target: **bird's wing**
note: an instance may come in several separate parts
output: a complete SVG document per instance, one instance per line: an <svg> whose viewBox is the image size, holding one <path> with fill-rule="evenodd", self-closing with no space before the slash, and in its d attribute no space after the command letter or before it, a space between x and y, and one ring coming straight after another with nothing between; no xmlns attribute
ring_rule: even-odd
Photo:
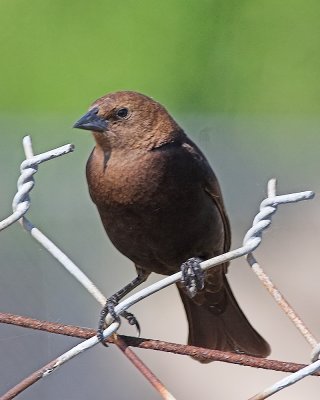
<svg viewBox="0 0 320 400"><path fill-rule="evenodd" d="M226 252L230 250L231 244L231 232L230 223L224 206L222 194L218 181L210 165L201 151L190 139L187 139L183 146L191 154L193 158L196 162L200 171L200 178L203 183L203 188L205 192L209 195L211 199L214 203L220 214L223 223L224 231L224 246L223 251Z"/></svg>
<svg viewBox="0 0 320 400"><path fill-rule="evenodd" d="M224 230L224 252L228 252L230 250L231 244L231 229L229 219L226 213L223 201L221 192L219 187L217 181L213 182L208 181L204 189L208 194L212 200L219 211L220 213L221 218L223 222Z"/></svg>

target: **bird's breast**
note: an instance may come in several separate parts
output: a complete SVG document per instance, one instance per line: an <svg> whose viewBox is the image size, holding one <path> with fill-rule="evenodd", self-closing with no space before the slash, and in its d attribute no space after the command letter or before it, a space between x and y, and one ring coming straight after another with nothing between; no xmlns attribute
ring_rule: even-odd
<svg viewBox="0 0 320 400"><path fill-rule="evenodd" d="M132 152L116 154L111 153L110 158L105 161L106 157L93 153L88 162L87 171L87 176L90 194L98 207L108 208L109 207L124 207L131 206L153 208L156 204L159 208L164 203L173 202L180 188L185 192L192 189L196 182L188 165L184 166L179 161L179 157L175 159L171 154L166 154L147 151Z"/></svg>
<svg viewBox="0 0 320 400"><path fill-rule="evenodd" d="M213 236L216 236L216 243L220 248L221 234L223 230L220 215L201 186L198 178L190 163L179 160L179 153L176 159L164 157L163 154L146 153L135 157L131 156L110 158L106 166L98 168L93 159L89 165L87 173L90 194L97 206L102 222L109 237L118 250L140 266L155 272L166 273L171 273L184 261L195 254L204 256L213 251L212 246ZM215 219L216 223L212 224Z"/></svg>

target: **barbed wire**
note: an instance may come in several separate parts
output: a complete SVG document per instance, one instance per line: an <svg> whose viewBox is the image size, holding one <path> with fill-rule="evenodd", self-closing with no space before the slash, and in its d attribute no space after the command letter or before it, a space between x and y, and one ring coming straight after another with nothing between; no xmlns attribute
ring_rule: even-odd
<svg viewBox="0 0 320 400"><path fill-rule="evenodd" d="M23 146L26 158L22 163L20 167L21 174L18 180L18 191L12 202L13 214L4 220L11 222L13 218L12 215L18 216L23 210L24 213L19 220L24 229L46 249L94 298L104 307L107 299L93 283L67 255L63 252L45 235L28 220L24 215L30 207L30 198L29 194L34 186L34 180L33 175L37 172L39 164L46 161L69 153L74 150L74 146L70 144L63 146L45 153L34 156L31 138L29 135L23 138ZM98 343L98 339L94 336L92 339L80 344L62 355L38 371L22 381L18 386L19 394L21 387L27 387L56 370L65 363ZM134 365L156 389L160 393L162 394L164 399L174 399L157 377L152 372L129 348L123 352L123 344L120 338L117 343L118 347ZM120 325L118 321L109 325L110 335L117 331ZM11 399L11 395L9 390L9 397L3 396L0 400ZM6 228L11 224L6 222ZM13 393L17 392L14 387Z"/></svg>
<svg viewBox="0 0 320 400"><path fill-rule="evenodd" d="M278 205L298 202L314 198L314 193L310 191L280 195L276 195L276 182L274 178L268 182L268 196L260 205L260 209L243 240L243 246L205 261L200 264L203 271L239 257L245 256L253 271L276 301L303 335L312 348L312 363L308 365L301 365L290 363L292 374L252 397L250 400L256 400L265 399L275 393L316 372L320 367L318 342L282 295L262 269L255 259L252 253L261 243L263 231L270 226L272 216L277 210ZM28 135L22 140L26 158L21 165L21 174L18 180L18 190L13 202L13 213L8 217L0 222L0 231L19 220L22 226L94 297L101 305L105 304L106 298L85 274L48 238L24 216L30 207L30 192L34 186L34 176L40 164L51 159L70 153L74 150L74 146L70 144L58 148L35 156L32 147L31 139ZM172 395L146 365L127 346L134 346L134 338L128 339L115 334L120 326L120 320L115 322L109 314L106 319L108 326L103 332L105 340L111 340L127 357L156 389L163 399L175 400ZM6 400L11 399L40 379L52 373L68 361L97 344L98 340L93 330L86 330L86 335L90 331L91 337L71 349L25 379L1 397L0 400ZM255 367L265 368L261 365L274 365L274 370L278 370L275 363L282 363L275 360L257 359L248 356L205 349L195 347L148 340L150 346L151 342L162 343L162 350L176 352L180 354L200 354L209 357L220 357L220 361L240 363L240 359L256 359L251 361ZM120 302L115 308L115 312L119 315L136 303L180 280L182 272L178 272L159 281L137 292ZM9 314L1 313L0 322L7 323L12 323L22 326L19 322L26 317L16 316L7 322ZM66 334L66 326L60 327L60 331ZM35 320L31 323L30 318L28 327L32 328ZM85 328L72 327L77 330ZM147 339L135 339L144 341ZM178 350L178 346L184 347Z"/></svg>
<svg viewBox="0 0 320 400"><path fill-rule="evenodd" d="M71 144L66 145L41 154L35 157L33 155L30 135L23 138L23 145L25 150L26 160L21 164L20 169L21 174L17 184L18 190L12 202L13 213L0 222L0 231L8 227L23 217L30 207L30 198L29 194L34 186L34 180L33 176L37 171L40 164L44 162L74 151L74 146Z"/></svg>

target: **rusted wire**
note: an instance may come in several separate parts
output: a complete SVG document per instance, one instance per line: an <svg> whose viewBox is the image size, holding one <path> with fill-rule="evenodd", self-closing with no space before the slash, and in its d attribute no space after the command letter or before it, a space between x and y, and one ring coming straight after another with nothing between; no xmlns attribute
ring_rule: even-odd
<svg viewBox="0 0 320 400"><path fill-rule="evenodd" d="M271 295L279 306L285 313L288 317L305 339L311 346L314 349L318 346L318 341L295 311L290 305L279 290L263 270L252 253L250 251L246 257L248 263L255 274ZM268 183L268 199L272 202L273 199L276 199L276 179L270 179ZM277 205L276 201L274 204L268 206L275 211ZM271 214L274 211L270 210Z"/></svg>
<svg viewBox="0 0 320 400"><path fill-rule="evenodd" d="M21 174L18 180L18 191L13 200L13 209L14 213L5 220L0 222L0 230L5 228L19 219L20 224L53 256L88 290L102 306L106 303L106 299L100 291L86 275L46 236L37 228L24 216L30 206L31 200L29 194L34 185L34 180L33 176L36 172L40 163L73 151L74 146L70 144L39 155L34 155L31 138L29 135L23 138L23 144L26 160L21 163ZM116 344L125 355L145 377L165 400L173 400L174 398L153 373L146 366L133 351L128 347L125 352L118 342ZM50 363L50 372L54 371L67 361L88 348L97 344L97 341L91 341L83 346L77 346ZM8 392L13 399L12 393L19 393L43 377L44 377L43 371L47 371L47 366L44 367L32 374L21 382L14 388ZM17 209L20 212L16 213Z"/></svg>
<svg viewBox="0 0 320 400"><path fill-rule="evenodd" d="M95 330L47 322L12 314L0 313L0 322L43 331L87 339L84 343L91 342L90 345L98 343ZM176 400L155 375L128 346L123 339L114 334L110 343L114 343L157 391L164 400ZM64 363L65 359L70 359L67 352L44 366L21 381L1 397L0 400L5 400L12 399L20 393L38 381L56 370ZM74 353L73 357L86 349L81 343L70 351L77 349Z"/></svg>
<svg viewBox="0 0 320 400"><path fill-rule="evenodd" d="M209 361L218 361L256 368L293 373L307 366L304 364L259 358L241 354L224 352L216 350L212 350L191 346L144 338L139 338L121 335L117 336L128 346L152 350L168 352L181 355L193 356L199 356ZM0 313L0 323L3 323L52 333L84 339L88 339L96 334L96 331L93 329L44 321L22 316L6 313ZM112 336L106 341L109 343L116 343ZM313 376L320 376L320 372L315 372Z"/></svg>
<svg viewBox="0 0 320 400"><path fill-rule="evenodd" d="M59 359L55 359L41 368L34 372L26 378L20 382L0 397L0 400L11 400L35 383L52 372L58 360Z"/></svg>
<svg viewBox="0 0 320 400"><path fill-rule="evenodd" d="M253 270L306 339L313 348L313 364L307 365L263 359L240 354L229 353L190 346L147 339L119 336L113 334L118 330L120 323L110 318L106 320L109 325L104 332L107 341L116 345L156 389L163 399L170 400L175 399L151 371L132 351L129 346L168 352L183 355L196 356L209 361L219 361L260 368L293 373L250 399L263 399L309 375L319 376L320 361L318 359L320 346L316 339L274 286L269 278L262 270L256 261L252 253L260 244L263 231L271 224L271 218L279 205L314 198L314 193L310 191L289 194L280 196L276 195L275 180L270 180L268 188L268 197L261 204L260 209L244 239L242 247L216 257L202 262L200 267L204 270L213 267L223 262L237 258L247 254L247 259ZM18 181L18 192L13 201L13 214L0 223L0 230L5 228L21 217L20 221L23 227L83 285L97 300L101 304L105 304L105 297L98 289L66 255L24 217L30 205L29 193L34 184L33 176L37 169L38 164L73 150L73 146L69 145L38 155L34 156L30 137L25 137L23 142L26 158L21 167L21 176ZM6 400L11 399L40 379L49 374L74 357L98 343L95 330L73 326L52 323L10 314L0 313L0 322L65 335L87 339L70 350L32 374L2 396L0 400ZM114 310L119 315L137 302L181 279L180 272L153 284L122 301Z"/></svg>
<svg viewBox="0 0 320 400"><path fill-rule="evenodd" d="M174 400L174 397L169 392L163 384L145 364L137 357L135 353L130 350L126 342L121 336L117 335L113 335L113 343L117 345L118 347L123 353L135 366L145 377L158 392L164 400Z"/></svg>

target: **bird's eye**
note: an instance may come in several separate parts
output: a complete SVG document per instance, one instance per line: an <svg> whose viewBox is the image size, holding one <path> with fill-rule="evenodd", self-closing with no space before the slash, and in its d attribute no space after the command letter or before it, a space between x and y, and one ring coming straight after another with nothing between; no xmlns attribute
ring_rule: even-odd
<svg viewBox="0 0 320 400"><path fill-rule="evenodd" d="M127 108L120 108L122 109L118 109L116 113L116 116L120 118L124 118L128 115L128 111L129 112Z"/></svg>

